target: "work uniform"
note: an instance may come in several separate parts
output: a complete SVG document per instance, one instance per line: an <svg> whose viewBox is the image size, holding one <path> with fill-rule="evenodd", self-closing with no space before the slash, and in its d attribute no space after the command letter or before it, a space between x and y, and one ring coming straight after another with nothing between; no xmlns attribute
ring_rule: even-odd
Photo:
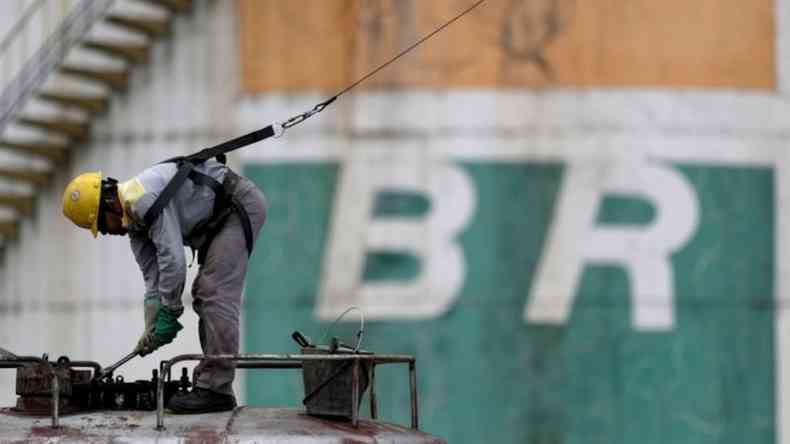
<svg viewBox="0 0 790 444"><path fill-rule="evenodd" d="M156 164L129 180L118 185L118 193L124 210L123 223L128 230L132 249L145 281L145 304L162 304L174 309L180 309L182 305L181 295L185 287L187 262L184 246L192 247L193 252L203 250L202 263L192 289L193 307L199 318L199 338L204 354L235 354L239 352L239 325L243 285L248 263L248 251L241 216L238 212L230 213L211 240L203 228L211 220L215 209L215 194L211 188L186 180L150 227L143 226L144 216L176 173L178 167L174 162ZM266 218L266 204L264 195L251 181L237 174L223 164L211 159L196 166L195 171L206 175L223 184L227 194L245 209L251 226L254 244ZM203 360L195 369L195 385L218 393L232 395L232 384L235 372L235 363Z"/></svg>

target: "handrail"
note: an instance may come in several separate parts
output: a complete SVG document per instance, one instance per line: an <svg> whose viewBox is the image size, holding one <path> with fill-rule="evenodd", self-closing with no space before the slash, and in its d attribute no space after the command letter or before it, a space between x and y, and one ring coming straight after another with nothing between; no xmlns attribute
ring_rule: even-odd
<svg viewBox="0 0 790 444"><path fill-rule="evenodd" d="M371 380L370 409L372 418L377 420L377 398L375 394L375 366L382 364L409 364L409 376L411 407L411 428L419 431L419 421L416 372L416 360L414 356L398 354L261 354L245 353L243 354L225 354L211 355L189 354L180 355L160 362L159 379L157 386L157 401L156 430L160 431L164 430L164 384L170 377L171 368L177 363L185 361L195 361L209 359L217 359L244 365L245 369L265 369L298 368L308 361L343 361L352 364L352 408L351 423L353 427L357 427L359 420L359 400L361 363L365 362L371 365Z"/></svg>
<svg viewBox="0 0 790 444"><path fill-rule="evenodd" d="M64 60L70 48L83 39L95 23L103 18L115 0L81 0L49 34L42 45L35 50L30 57L19 57L25 60L20 68L12 74L12 80L4 84L0 100L0 135L34 92L43 85L47 78ZM0 52L0 65L8 65L11 63L1 58L10 56L10 51L6 53ZM32 23L29 16L16 34L25 34L22 29ZM44 2L57 6L61 2ZM46 8L39 8L34 11L46 11ZM14 39L10 35L9 46Z"/></svg>
<svg viewBox="0 0 790 444"><path fill-rule="evenodd" d="M15 356L10 359L4 359L0 360L0 369L18 368L27 364L39 364L48 370L51 376L51 389L50 393L52 397L52 413L51 418L52 424L52 428L59 428L59 422L60 385L52 365L46 355L41 358L31 356Z"/></svg>
<svg viewBox="0 0 790 444"><path fill-rule="evenodd" d="M29 22L34 13L35 13L39 10L46 0L38 0L32 4L23 12L22 16L18 19L0 42L0 54L4 53L10 46L14 39L19 37L21 34L20 32Z"/></svg>

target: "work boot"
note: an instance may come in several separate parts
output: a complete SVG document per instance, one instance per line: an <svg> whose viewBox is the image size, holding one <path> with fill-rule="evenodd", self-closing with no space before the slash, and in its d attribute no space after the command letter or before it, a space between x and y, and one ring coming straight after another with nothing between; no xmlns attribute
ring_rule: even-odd
<svg viewBox="0 0 790 444"><path fill-rule="evenodd" d="M222 394L198 387L195 387L190 393L174 395L168 404L168 408L174 413L179 414L192 414L218 412L233 410L236 406L236 401L233 395Z"/></svg>

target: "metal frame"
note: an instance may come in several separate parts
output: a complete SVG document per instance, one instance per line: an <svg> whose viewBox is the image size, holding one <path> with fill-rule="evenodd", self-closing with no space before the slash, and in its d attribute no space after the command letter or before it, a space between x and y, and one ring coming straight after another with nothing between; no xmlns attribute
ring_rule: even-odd
<svg viewBox="0 0 790 444"><path fill-rule="evenodd" d="M411 412L411 428L419 431L416 365L416 359L409 355L386 354L382 355L372 354L287 354L283 355L271 354L230 354L214 355L184 354L160 362L157 389L156 431L164 430L164 390L165 382L171 379L171 370L174 365L186 361L200 361L206 359L216 359L236 362L239 369L301 369L305 361L352 361L352 426L357 427L359 420L360 362L364 361L370 364L370 412L372 420L378 419L377 395L375 389L375 374L376 366L382 364L409 364L409 373ZM44 357L18 356L0 359L0 369L15 369L30 364L41 364L52 372L52 428L59 428L59 417L60 385L53 366L65 366L71 368L92 368L97 375L103 368L95 361L59 361L52 364L46 355Z"/></svg>
<svg viewBox="0 0 790 444"><path fill-rule="evenodd" d="M271 354L231 354L211 355L185 354L160 362L159 381L157 385L157 413L156 430L164 430L164 383L169 380L172 367L179 362L190 361L200 361L206 359L216 359L237 362L237 368L252 369L289 369L302 368L303 363L307 361L353 361L352 370L352 426L357 428L359 420L360 361L365 361L371 364L370 377L370 411L372 420L378 417L377 399L375 388L375 366L381 364L393 364L400 363L409 365L410 396L411 404L411 428L419 431L416 365L414 356L390 354L383 355L371 354L287 354L283 355Z"/></svg>
<svg viewBox="0 0 790 444"><path fill-rule="evenodd" d="M14 369L23 367L29 364L40 364L46 367L52 373L52 379L51 390L53 403L52 404L52 428L59 428L59 416L60 386L58 378L53 369L53 363L49 361L46 355L44 357L22 356L8 357L5 359L0 359L0 369ZM91 361L62 361L58 360L55 365L71 368L93 368L94 372L101 371L101 367L97 362Z"/></svg>

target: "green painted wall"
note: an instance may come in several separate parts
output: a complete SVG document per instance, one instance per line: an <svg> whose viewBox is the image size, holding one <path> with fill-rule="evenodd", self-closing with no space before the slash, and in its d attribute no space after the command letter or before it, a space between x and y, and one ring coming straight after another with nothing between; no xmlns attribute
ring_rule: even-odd
<svg viewBox="0 0 790 444"><path fill-rule="evenodd" d="M772 169L675 165L696 191L700 212L699 228L689 243L673 256L675 320L671 331L647 332L634 330L630 317L629 276L622 267L586 266L567 325L529 325L523 315L563 180L564 164L522 162L504 163L460 163L474 183L478 203L471 223L460 237L467 269L460 297L448 312L433 320L368 321L364 347L380 352L417 355L422 428L456 443L770 443L774 443L774 179ZM264 190L270 202L269 217L252 261L248 281L245 312L246 351L295 352L289 333L298 329L319 341L328 325L312 317L341 166L335 163L247 164L244 172ZM301 375L295 371L246 373L249 404L299 406L302 392ZM381 417L405 424L409 422L408 374L404 367L382 368L378 371ZM650 203L631 196L611 195L602 201L595 221L600 225L647 225L656 213ZM406 254L369 255L364 279L410 279L419 272L420 260ZM425 197L393 194L377 196L375 214L419 217L432 206ZM335 332L350 339L356 325L352 314Z"/></svg>

